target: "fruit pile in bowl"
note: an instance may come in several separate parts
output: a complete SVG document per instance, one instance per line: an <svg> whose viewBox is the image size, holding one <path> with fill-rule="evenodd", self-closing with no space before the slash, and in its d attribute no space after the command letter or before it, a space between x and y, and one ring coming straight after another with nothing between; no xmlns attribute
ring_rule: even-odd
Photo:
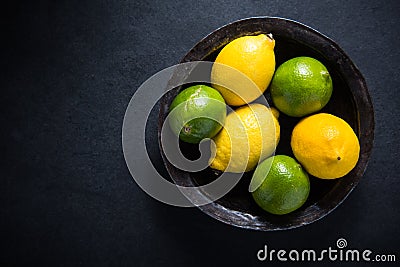
<svg viewBox="0 0 400 267"><path fill-rule="evenodd" d="M181 150L185 157L195 159L198 155L198 142L211 137L210 148L209 168L198 172L187 172L176 167L163 156L166 167L174 182L182 186L195 186L207 184L218 178L221 173L243 173L242 179L228 194L214 202L199 208L211 216L229 224L241 227L266 231L292 228L310 223L323 217L341 203L356 185L364 172L372 148L374 123L372 106L364 79L356 67L342 50L331 40L312 29L299 23L285 19L264 17L241 20L223 27L212 33L197 44L184 58L182 62L203 60L214 62L210 74L210 83L177 88L174 92L163 97L159 117L161 126L167 118L171 129L181 141ZM207 194L198 193L191 198L207 198ZM196 119L189 120L195 115Z"/></svg>

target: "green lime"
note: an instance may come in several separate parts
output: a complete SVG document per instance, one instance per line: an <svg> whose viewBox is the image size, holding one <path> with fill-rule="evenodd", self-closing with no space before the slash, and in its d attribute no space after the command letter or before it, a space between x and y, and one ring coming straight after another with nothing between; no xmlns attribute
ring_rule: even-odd
<svg viewBox="0 0 400 267"><path fill-rule="evenodd" d="M226 117L226 104L221 94L217 90L205 85L196 85L188 88L179 93L172 102L170 106L169 124L173 132L183 141L190 143L198 143L205 138L213 138L221 129Z"/></svg>
<svg viewBox="0 0 400 267"><path fill-rule="evenodd" d="M308 57L296 57L285 62L279 66L275 73L271 83L271 94L273 102L278 109L287 115L295 117L301 117L320 110L327 104L332 94L333 87L331 77L326 67L316 59Z"/></svg>
<svg viewBox="0 0 400 267"><path fill-rule="evenodd" d="M280 215L289 213L301 207L307 199L310 189L310 184L308 174L302 169L301 165L292 158L284 155L278 155L269 158L260 163L256 169L253 175L250 187L250 192L253 185L256 189L251 193L256 203L263 209L270 213Z"/></svg>

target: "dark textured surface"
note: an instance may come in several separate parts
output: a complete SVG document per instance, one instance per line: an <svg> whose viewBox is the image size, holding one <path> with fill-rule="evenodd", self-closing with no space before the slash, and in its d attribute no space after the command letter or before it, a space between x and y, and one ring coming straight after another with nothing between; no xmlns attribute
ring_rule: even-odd
<svg viewBox="0 0 400 267"><path fill-rule="evenodd" d="M265 243L271 248L326 248L333 245L340 236L346 238L350 247L368 248L378 253L396 253L399 248L399 155L400 105L398 89L399 83L400 41L399 37L400 4L396 1L207 1L63 1L15 1L13 5L3 5L0 11L4 39L1 43L1 147L2 159L0 179L0 266L38 263L60 266L93 265L176 266L220 264L239 265L257 265L256 253ZM376 125L374 150L367 170L358 187L339 208L322 220L305 227L283 232L266 233L242 230L225 225L205 215L200 210L169 207L150 198L133 182L124 163L121 146L121 127L125 108L136 88L152 74L177 62L199 40L214 29L237 19L258 15L280 16L298 20L328 35L342 47L360 69L366 79L374 105ZM157 140L156 111L150 119L147 139ZM161 165L157 142L150 142L149 147L154 162Z"/></svg>

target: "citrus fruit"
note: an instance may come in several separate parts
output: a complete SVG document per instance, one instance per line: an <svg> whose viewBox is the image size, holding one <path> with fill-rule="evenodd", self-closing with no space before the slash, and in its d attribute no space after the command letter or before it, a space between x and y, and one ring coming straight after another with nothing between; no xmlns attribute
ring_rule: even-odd
<svg viewBox="0 0 400 267"><path fill-rule="evenodd" d="M328 102L332 94L333 86L331 77L326 67L316 59L308 57L296 57L285 62L277 68L271 83L270 89L272 99L275 105L279 110L287 115L295 117L301 117L318 111L324 107Z"/></svg>
<svg viewBox="0 0 400 267"><path fill-rule="evenodd" d="M229 43L221 50L216 59L211 72L211 81L213 85L223 96L228 105L238 106L246 104L251 102L263 94L267 88L272 78L275 68L275 57L274 50L275 42L271 34L261 34L256 36L246 36L238 38Z"/></svg>
<svg viewBox="0 0 400 267"><path fill-rule="evenodd" d="M216 135L221 129L226 117L226 105L224 99L218 91L206 85L196 85L188 88L179 93L172 102L170 106L170 113L168 118L169 124L173 132L183 141L190 143L198 143L205 138L210 138Z"/></svg>
<svg viewBox="0 0 400 267"><path fill-rule="evenodd" d="M308 173L318 178L329 179L339 178L345 175L355 167L359 157L360 147L358 139L350 125L342 119L333 115L325 113L319 113L306 118L300 121L295 127L292 133L291 142L291 146L296 159L301 163Z"/></svg>
<svg viewBox="0 0 400 267"><path fill-rule="evenodd" d="M278 122L269 108L261 104L249 104L251 105L241 107L234 111L228 114L223 128L213 139L214 142L211 142L211 151L213 156L210 159L210 167L217 170L238 173L253 170L260 160L264 159L274 153L277 144L280 136L280 127Z"/></svg>
<svg viewBox="0 0 400 267"><path fill-rule="evenodd" d="M277 155L267 159L258 165L253 175L251 184L256 184L257 188L252 193L253 198L255 201L261 208L270 213L280 215L289 213L301 207L306 201L308 197L310 189L310 184L308 176L299 163L291 157L283 155Z"/></svg>

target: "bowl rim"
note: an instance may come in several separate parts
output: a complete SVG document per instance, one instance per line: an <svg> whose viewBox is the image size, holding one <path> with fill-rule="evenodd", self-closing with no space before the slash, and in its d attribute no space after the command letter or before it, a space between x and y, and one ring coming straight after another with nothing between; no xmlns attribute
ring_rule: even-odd
<svg viewBox="0 0 400 267"><path fill-rule="evenodd" d="M229 219L223 216L228 209L219 203L215 202L202 206L197 207L211 217L227 224L246 229L266 231L286 230L295 228L310 224L321 219L330 213L340 205L356 187L364 173L367 167L372 150L374 139L374 129L375 125L373 104L364 78L358 68L336 42L313 28L297 21L280 17L260 16L237 20L220 27L208 34L194 45L181 60L180 63L202 60L198 58L197 54L202 51L208 51L208 54L203 55L203 59L225 45L228 41L221 38L213 38L223 32L248 24L265 24L284 23L305 34L323 42L329 45L328 49L338 57L340 69L340 72L350 88L357 111L358 129L360 144L360 157L355 168L352 171L355 178L350 182L346 188L345 192L342 191L340 196L335 198L334 203L323 203L328 208L322 211L315 205L322 201L318 201L307 209L317 214L311 218L306 217L304 221L286 225L283 227L265 223L253 224L243 223L250 221L255 220L257 216L242 212L229 209L230 215ZM194 186L182 178L178 179L176 175L176 167L169 163L163 152L162 144L160 141L160 132L167 110L161 106L165 104L163 96L160 106L158 136L161 155L165 166L173 182L182 186ZM199 194L191 197L207 197L199 191ZM336 189L333 189L322 198L324 199ZM242 36L250 34L245 32ZM361 116L366 113L369 116ZM239 36L235 36L234 39L238 38ZM252 33L256 34L257 30Z"/></svg>

